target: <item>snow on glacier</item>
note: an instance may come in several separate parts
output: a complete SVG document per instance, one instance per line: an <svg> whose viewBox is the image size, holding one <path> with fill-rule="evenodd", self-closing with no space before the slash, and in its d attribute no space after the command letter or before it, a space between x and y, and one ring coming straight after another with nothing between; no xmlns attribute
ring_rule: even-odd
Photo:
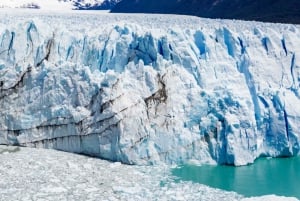
<svg viewBox="0 0 300 201"><path fill-rule="evenodd" d="M70 10L75 8L73 4L74 3L69 0L67 2L66 0L62 1L58 0L46 0L48 1L42 0L1 0L0 3L0 8L36 8L50 10Z"/></svg>
<svg viewBox="0 0 300 201"><path fill-rule="evenodd" d="M300 74L299 67L300 39L299 26L287 24L276 24L222 20L212 20L193 17L168 15L147 15L103 14L83 12L54 13L37 11L25 11L14 13L9 10L3 10L0 14L0 84L1 88L0 93L0 144L14 144L26 146L51 148L90 155L130 164L154 164L164 162L171 164L185 163L191 161L199 163L213 163L241 165L251 163L259 156L292 156L299 154L299 82Z"/></svg>
<svg viewBox="0 0 300 201"><path fill-rule="evenodd" d="M80 1L72 0L43 0L1 0L0 3L0 8L24 8L39 9L46 10L50 11L50 10L55 12L59 10L64 12L70 10L82 8L87 8L103 4L105 0L78 0ZM18 12L23 12L19 10Z"/></svg>

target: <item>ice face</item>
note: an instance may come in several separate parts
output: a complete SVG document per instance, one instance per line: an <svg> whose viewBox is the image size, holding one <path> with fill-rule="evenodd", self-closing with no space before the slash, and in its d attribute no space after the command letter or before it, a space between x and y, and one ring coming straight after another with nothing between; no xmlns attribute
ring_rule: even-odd
<svg viewBox="0 0 300 201"><path fill-rule="evenodd" d="M299 92L300 64L298 60L300 36L298 26L250 22L211 20L184 16L142 15L133 15L85 13L51 14L46 12L22 13L12 13L8 11L0 14L0 53L0 109L0 144L16 144L26 146L52 148L72 152L85 154L130 164L153 164L162 162L175 164L191 162L242 165L253 162L258 156L290 156L297 155L299 151Z"/></svg>

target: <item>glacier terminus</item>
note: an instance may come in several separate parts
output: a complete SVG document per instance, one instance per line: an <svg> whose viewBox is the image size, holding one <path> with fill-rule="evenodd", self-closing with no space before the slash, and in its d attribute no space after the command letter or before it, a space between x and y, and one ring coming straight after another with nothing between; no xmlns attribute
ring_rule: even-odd
<svg viewBox="0 0 300 201"><path fill-rule="evenodd" d="M299 154L300 132L300 29L299 25L203 19L195 17L168 15L102 14L94 12L83 12L79 14L72 12L58 15L43 11L25 11L14 13L5 9L0 16L0 144L49 148L88 155L129 164L139 164L144 165L161 163L178 164L193 162L237 165L245 165L262 156L279 157L295 156Z"/></svg>

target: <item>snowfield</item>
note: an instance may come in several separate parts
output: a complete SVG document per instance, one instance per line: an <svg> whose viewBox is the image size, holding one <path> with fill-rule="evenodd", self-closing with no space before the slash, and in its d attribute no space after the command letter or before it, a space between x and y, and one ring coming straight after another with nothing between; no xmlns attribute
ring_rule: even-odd
<svg viewBox="0 0 300 201"><path fill-rule="evenodd" d="M123 163L144 165L164 163L177 164L192 162L243 165L251 163L259 156L291 156L299 154L300 118L299 84L300 78L300 37L299 26L223 20L212 20L193 17L168 15L147 15L101 14L94 12L60 12L0 10L0 144L10 144L58 149L70 152L81 153Z"/></svg>
<svg viewBox="0 0 300 201"><path fill-rule="evenodd" d="M70 10L74 8L71 1L67 1L49 0L45 1L37 0L1 0L0 3L0 8L36 8L50 10Z"/></svg>
<svg viewBox="0 0 300 201"><path fill-rule="evenodd" d="M156 167L152 166L133 166L123 165L119 163L112 163L98 159L74 154L50 150L26 148L16 148L0 146L0 201L27 200L42 200L46 201L59 200L103 200L113 201L118 200L143 201L160 200L158 201L171 200L200 200L207 201L212 200L225 201L269 201L280 200L295 201L298 199L273 196L269 196L253 198L244 198L236 193L223 191L207 187L203 185L189 182L174 183L173 179L170 175L170 169L165 166Z"/></svg>
<svg viewBox="0 0 300 201"><path fill-rule="evenodd" d="M0 0L0 8L21 8L40 9L50 11L66 11L76 9L87 9L93 7L111 3L112 4L117 2L120 0ZM14 12L23 12L19 10Z"/></svg>

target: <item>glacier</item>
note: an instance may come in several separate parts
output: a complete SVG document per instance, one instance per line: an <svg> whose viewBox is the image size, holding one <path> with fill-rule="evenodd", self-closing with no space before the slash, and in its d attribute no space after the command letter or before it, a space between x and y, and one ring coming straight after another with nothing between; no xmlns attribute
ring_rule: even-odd
<svg viewBox="0 0 300 201"><path fill-rule="evenodd" d="M94 12L82 12L54 13L43 11L22 11L2 10L0 14L0 144L56 149L70 152L79 153L128 164L148 165L162 163L172 164L193 163L213 163L235 165L239 166L254 162L256 158L264 156L277 157L286 157L299 155L300 117L300 98L299 93L300 71L300 29L299 25L203 19L195 17L168 15L106 14Z"/></svg>

